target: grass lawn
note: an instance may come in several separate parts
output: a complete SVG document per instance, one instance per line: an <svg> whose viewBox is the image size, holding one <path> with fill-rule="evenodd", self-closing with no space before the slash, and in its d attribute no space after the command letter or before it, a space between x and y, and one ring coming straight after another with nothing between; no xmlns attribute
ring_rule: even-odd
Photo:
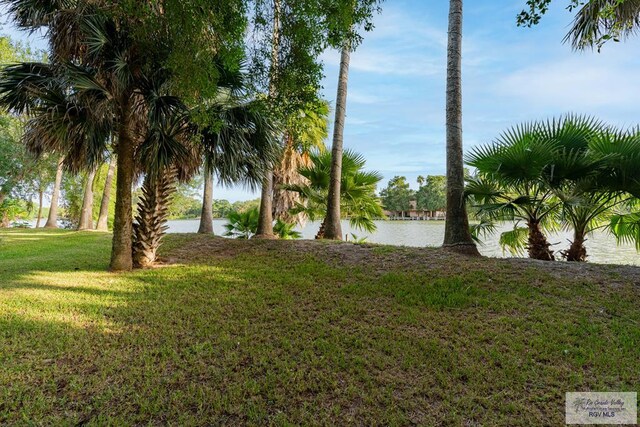
<svg viewBox="0 0 640 427"><path fill-rule="evenodd" d="M438 250L313 242L227 240L208 236L168 235L162 254L168 265L127 274L108 274L110 234L31 230L4 230L0 232L0 425L239 425L395 425L516 426L564 424L564 393L568 391L639 391L640 369L640 269L631 267L552 265L519 260L467 259Z"/></svg>

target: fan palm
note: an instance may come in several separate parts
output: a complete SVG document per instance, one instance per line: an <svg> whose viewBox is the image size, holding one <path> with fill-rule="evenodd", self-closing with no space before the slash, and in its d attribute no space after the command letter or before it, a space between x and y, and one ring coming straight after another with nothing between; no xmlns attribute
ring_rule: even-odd
<svg viewBox="0 0 640 427"><path fill-rule="evenodd" d="M343 154L343 161L341 191L341 212L350 222L353 227L370 232L377 230L374 220L384 216L380 202L375 193L377 184L381 181L382 177L377 171L362 171L366 163L362 155L346 149ZM322 224L315 238L324 238L324 223L327 212L327 200L329 188L332 157L329 151L324 150L314 152L310 155L311 165L299 169L300 174L308 180L308 184L300 185L290 185L283 187L290 191L294 191L301 196L301 201L292 210L293 214L303 213L311 220L321 220Z"/></svg>
<svg viewBox="0 0 640 427"><path fill-rule="evenodd" d="M573 230L574 236L570 248L562 253L568 261L582 261L586 260L585 237L594 230L603 227L608 216L616 206L625 200L622 191L607 184L607 154L595 152L594 147L603 144L604 148L612 143L612 133L600 122L591 118L570 115L556 120L519 126L505 133L492 146L476 149L468 159L470 165L477 167L480 176L469 183L467 193L479 203L480 213L490 219L525 221L528 229L528 251L532 258L550 260L554 258L543 232L562 227ZM517 225L515 229L502 235L500 241L517 252L525 247L520 239L525 235Z"/></svg>
<svg viewBox="0 0 640 427"><path fill-rule="evenodd" d="M227 215L228 223L224 225L227 230L226 236L241 239L248 239L254 236L258 227L258 222L259 212L258 208L253 208L243 212L233 211Z"/></svg>
<svg viewBox="0 0 640 427"><path fill-rule="evenodd" d="M475 148L467 158L467 164L476 168L479 174L467 184L466 193L473 201L479 210L479 215L493 221L516 221L515 229L503 238L504 243L520 241L512 237L522 236L520 221L524 222L528 231L528 251L531 258L543 260L553 260L554 256L544 232L553 224L553 217L560 203L553 200L553 193L540 179L542 172L550 162L551 145L549 141L538 139L534 125L522 125L514 128L502 134L492 145ZM517 250L522 244L510 245Z"/></svg>
<svg viewBox="0 0 640 427"><path fill-rule="evenodd" d="M591 0L584 3L578 11L570 30L564 40L571 43L575 49L584 49L595 45L599 47L609 39L617 39L621 37L627 37L635 33L640 25L640 0Z"/></svg>
<svg viewBox="0 0 640 427"><path fill-rule="evenodd" d="M276 136L275 125L267 113L261 100L248 101L228 95L220 97L208 107L207 114L216 124L199 130L202 141L202 154L204 158L205 191L199 232L212 233L212 194L214 175L222 185L231 185L240 183L255 190L261 182L269 164L275 161L281 152Z"/></svg>

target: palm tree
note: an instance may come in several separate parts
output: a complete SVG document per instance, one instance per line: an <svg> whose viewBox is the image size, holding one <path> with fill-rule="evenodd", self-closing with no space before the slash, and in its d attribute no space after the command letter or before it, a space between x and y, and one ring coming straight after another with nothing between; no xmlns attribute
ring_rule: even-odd
<svg viewBox="0 0 640 427"><path fill-rule="evenodd" d="M205 234L213 234L213 198L214 174L206 164L203 171L204 177L204 183L203 202L198 233Z"/></svg>
<svg viewBox="0 0 640 427"><path fill-rule="evenodd" d="M146 175L142 188L142 194L138 203L136 216L133 226L133 233L134 237L132 248L134 266L141 268L147 267L156 262L158 250L168 227L166 224L171 197L175 190L177 172L175 168L163 169L160 173L150 173Z"/></svg>
<svg viewBox="0 0 640 427"><path fill-rule="evenodd" d="M556 120L522 125L505 132L492 146L474 149L467 162L478 169L478 176L468 184L467 192L478 204L480 214L486 220L523 220L527 225L528 233L519 227L501 236L501 242L517 251L526 247L521 239L528 239L529 254L533 259L552 260L554 256L544 235L545 231L554 231L561 226L574 232L574 236L569 249L560 253L569 261L585 261L587 254L584 244L586 236L595 230L604 226L608 217L615 207L626 200L622 190L611 185L608 165L610 153L598 153L597 147L607 148L614 143L614 134L598 121L592 118L569 115Z"/></svg>
<svg viewBox="0 0 640 427"><path fill-rule="evenodd" d="M227 216L228 223L224 225L227 230L226 236L241 239L249 239L255 235L258 227L259 215L259 210L256 208L252 208L244 212L232 211Z"/></svg>
<svg viewBox="0 0 640 427"><path fill-rule="evenodd" d="M271 62L269 70L269 91L268 95L269 99L273 101L277 98L277 79L279 74L282 37L282 0L273 0L273 21L271 35ZM272 231L273 223L273 192L274 188L273 183L273 165L270 165L266 172L262 182L260 206L256 238L265 239L272 239L276 238Z"/></svg>
<svg viewBox="0 0 640 427"><path fill-rule="evenodd" d="M298 170L302 167L310 165L310 150L325 150L324 140L327 135L329 107L327 101L321 101L307 103L305 107L289 115L284 123L287 130L284 148L281 158L274 169L274 185L273 208L275 218L286 223L297 223L302 225L305 219L303 215L291 215L291 209L301 201L298 195L283 188L288 185L299 185L305 183L305 178L301 176Z"/></svg>
<svg viewBox="0 0 640 427"><path fill-rule="evenodd" d="M531 258L548 261L556 259L545 235L545 230L553 229L560 204L553 196L553 192L541 179L542 172L551 162L552 142L537 137L535 124L525 124L506 131L490 146L475 148L468 157L467 164L476 168L479 176L470 180L465 191L479 210L479 215L492 221L517 221L514 229L501 237L501 242L517 251L525 247L520 240L523 236L528 236L528 251ZM526 230L519 226L519 221L526 223Z"/></svg>
<svg viewBox="0 0 640 427"><path fill-rule="evenodd" d="M44 227L47 228L57 228L58 212L58 207L60 191L62 180L63 169L64 161L64 157L61 157L58 162L53 189L52 192L50 207L47 221Z"/></svg>
<svg viewBox="0 0 640 427"><path fill-rule="evenodd" d="M112 154L109 164L104 186L103 191L98 219L96 227L96 230L101 231L108 231L108 219L110 199L114 175L115 174L116 160L115 155Z"/></svg>
<svg viewBox="0 0 640 427"><path fill-rule="evenodd" d="M79 223L78 226L78 230L93 230L93 183L97 169L93 167L87 174L85 180L84 194L83 199Z"/></svg>
<svg viewBox="0 0 640 427"><path fill-rule="evenodd" d="M219 98L209 107L208 114L216 125L201 129L202 144L203 148L205 183L202 212L199 233L212 233L212 209L214 176L221 185L242 184L254 190L263 181L265 175L272 174L271 166L279 156L280 151L274 124L266 111L263 100L246 101L238 91L229 91L225 89ZM236 86L241 86L245 82L238 82Z"/></svg>
<svg viewBox="0 0 640 427"><path fill-rule="evenodd" d="M348 150L343 152L342 168L341 197L341 213L348 218L353 227L371 232L375 231L376 227L374 220L384 216L380 202L375 193L377 184L381 181L382 177L378 172L371 172L363 171L366 162L363 156ZM302 200L292 211L296 214L303 213L311 220L321 220L322 222L316 238L324 238L326 224L328 192L329 192L332 157L329 151L311 153L311 166L301 168L300 173L308 180L308 184L286 186L285 188L299 194Z"/></svg>
<svg viewBox="0 0 640 427"><path fill-rule="evenodd" d="M462 139L462 91L461 86L462 28L463 0L450 0L447 60L446 128L447 176L447 195L445 233L443 246L462 253L473 255L479 255L477 248L470 233L468 217L466 209L464 193L464 173Z"/></svg>
<svg viewBox="0 0 640 427"><path fill-rule="evenodd" d="M342 172L342 161L344 130L346 116L347 96L351 43L347 40L342 47L339 76L337 92L336 107L332 148L332 160L327 209L327 216L324 221L325 225L325 230L324 237L328 239L333 239L342 240L340 201L341 190L340 188Z"/></svg>
<svg viewBox="0 0 640 427"><path fill-rule="evenodd" d="M584 3L579 10L565 39L578 51L595 45L599 47L609 39L617 39L635 34L640 23L640 0L591 0Z"/></svg>
<svg viewBox="0 0 640 427"><path fill-rule="evenodd" d="M48 3L11 1L10 10L22 27L34 29L48 25L52 55L52 64L26 63L9 66L4 69L0 86L0 101L11 110L30 114L32 118L26 127L25 140L33 152L58 151L65 153L65 166L72 171L89 170L101 163L108 147L111 136L115 136L114 152L117 160L117 186L112 249L110 270L129 270L133 267L132 252L132 203L131 190L136 170L135 156L147 138L147 133L156 127L154 122L168 116L176 107L175 97L155 94L154 81L168 80L170 74L163 65L161 55L139 54L147 46L132 36L133 24L123 20L115 21L112 15L95 2L62 2ZM160 34L155 34L157 46L169 46Z"/></svg>
<svg viewBox="0 0 640 427"><path fill-rule="evenodd" d="M298 239L302 238L302 233L294 229L296 223L287 223L279 219L277 219L275 224L273 228L274 234L276 234L279 239L285 240L289 240Z"/></svg>
<svg viewBox="0 0 640 427"><path fill-rule="evenodd" d="M622 201L618 205L607 226L616 237L620 243L635 243L636 247L640 252L640 213L638 209L640 205L640 180L637 172L640 168L640 127L623 132L610 132L606 138L600 138L593 141L590 145L591 150L598 156L605 159L604 172L601 179L601 185L604 189L622 194Z"/></svg>

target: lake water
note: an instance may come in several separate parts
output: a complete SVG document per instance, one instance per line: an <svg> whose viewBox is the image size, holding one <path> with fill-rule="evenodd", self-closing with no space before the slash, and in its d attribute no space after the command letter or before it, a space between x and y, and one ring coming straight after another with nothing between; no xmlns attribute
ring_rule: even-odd
<svg viewBox="0 0 640 427"><path fill-rule="evenodd" d="M367 241L373 243L419 247L430 246L434 247L442 244L444 233L444 221L376 221L378 230L371 234L353 229L344 220L342 224L343 234L355 233L358 237L367 237ZM617 245L615 237L605 232L597 232L589 237L585 245L589 256L588 260L597 263L606 263L640 265L640 255L632 245ZM169 228L168 233L189 233L198 231L199 220L177 220L168 222ZM495 257L511 256L504 253L498 244L498 234L487 240L483 246L479 246L479 250L483 255ZM568 248L571 237L571 232L561 232L548 237L555 251ZM319 222L308 222L301 230L304 239L313 239L319 227ZM225 231L224 226L226 219L214 220L214 232L219 235L223 235ZM502 229L506 230L513 226L504 225Z"/></svg>

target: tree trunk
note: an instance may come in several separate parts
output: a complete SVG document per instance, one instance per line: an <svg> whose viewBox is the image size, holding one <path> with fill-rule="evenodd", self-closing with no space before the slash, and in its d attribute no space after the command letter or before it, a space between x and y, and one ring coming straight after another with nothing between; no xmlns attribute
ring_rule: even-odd
<svg viewBox="0 0 640 427"><path fill-rule="evenodd" d="M569 249L564 253L564 255L567 261L576 262L585 262L587 258L587 253L586 249L584 245L585 240L585 234L583 230L579 230L575 229L574 232L574 238Z"/></svg>
<svg viewBox="0 0 640 427"><path fill-rule="evenodd" d="M50 210L49 210L47 222L45 224L44 228L57 228L58 213L58 209L59 197L62 179L63 169L63 165L64 157L61 157L58 163L52 196L51 199Z"/></svg>
<svg viewBox="0 0 640 427"><path fill-rule="evenodd" d="M41 188L38 192L38 209L37 218L35 226L35 228L39 228L40 226L42 216L43 202L44 192Z"/></svg>
<svg viewBox="0 0 640 427"><path fill-rule="evenodd" d="M131 133L131 121L129 115L129 106L126 105L121 113L121 120L116 151L117 158L116 189L116 199L110 271L129 271L133 269L132 254L132 188L134 172L134 143Z"/></svg>
<svg viewBox="0 0 640 427"><path fill-rule="evenodd" d="M550 245L540 228L539 223L530 221L528 224L529 231L528 242L528 252L530 258L545 261L554 261L555 259L552 249L550 251Z"/></svg>
<svg viewBox="0 0 640 427"><path fill-rule="evenodd" d="M0 228L5 228L9 226L9 221L7 213L5 212L0 220ZM6 197L5 193L0 192L0 207L1 207Z"/></svg>
<svg viewBox="0 0 640 427"><path fill-rule="evenodd" d="M318 231L315 237L315 239L325 239L326 219L326 217L325 217L322 222Z"/></svg>
<svg viewBox="0 0 640 427"><path fill-rule="evenodd" d="M261 199L257 232L253 238L258 239L277 239L273 232L273 164L266 171L262 186ZM271 61L269 91L269 96L272 101L276 98L276 75L278 72L278 57L280 49L280 29L281 7L281 0L273 0L274 8Z"/></svg>
<svg viewBox="0 0 640 427"><path fill-rule="evenodd" d="M204 185L203 204L198 232L202 234L213 234L213 213L212 209L213 199L214 176L212 171L205 165L204 172L205 175L204 180Z"/></svg>
<svg viewBox="0 0 640 427"><path fill-rule="evenodd" d="M343 151L343 142L346 113L348 81L350 57L350 44L347 40L342 48L336 104L334 130L332 148L332 160L328 198L325 234L324 238L338 240L342 240L341 217L341 212L340 208L341 196L342 159Z"/></svg>
<svg viewBox="0 0 640 427"><path fill-rule="evenodd" d="M446 141L447 163L447 207L445 229L445 236L443 246L456 252L472 255L480 255L471 236L464 197L464 174L462 140L462 89L461 68L462 46L462 22L463 0L450 0L448 43L446 110Z"/></svg>
<svg viewBox="0 0 640 427"><path fill-rule="evenodd" d="M151 266L157 260L157 253L167 228L166 224L171 197L175 190L176 170L165 170L156 177L146 175L142 190L142 196L137 207L136 221L133 227L134 238L133 247L133 262L135 267L143 268Z"/></svg>
<svg viewBox="0 0 640 427"><path fill-rule="evenodd" d="M114 153L111 158L107 175L105 181L98 220L96 230L101 231L108 231L108 215L109 211L110 197L115 170L116 164L116 157Z"/></svg>
<svg viewBox="0 0 640 427"><path fill-rule="evenodd" d="M79 230L93 230L93 183L97 169L95 168L88 172L85 185L83 201L78 229Z"/></svg>

